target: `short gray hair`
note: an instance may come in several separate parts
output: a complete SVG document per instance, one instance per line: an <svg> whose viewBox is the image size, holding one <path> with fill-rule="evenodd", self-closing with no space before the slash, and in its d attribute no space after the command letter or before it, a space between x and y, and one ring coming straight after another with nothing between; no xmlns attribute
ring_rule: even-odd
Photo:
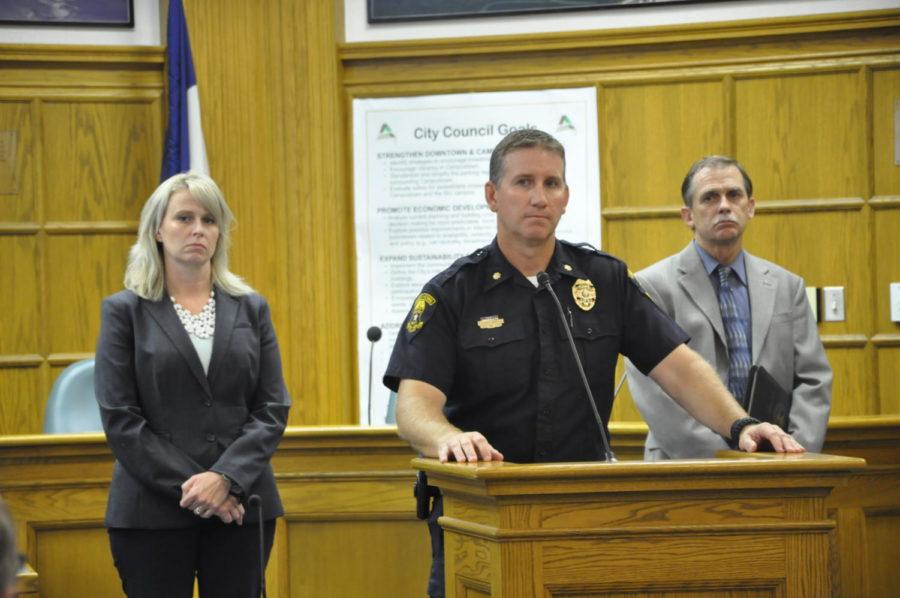
<svg viewBox="0 0 900 598"><path fill-rule="evenodd" d="M705 156L693 164L682 182L681 191L684 204L688 207L692 207L693 185L693 179L698 172L704 168L719 169L733 166L737 168L741 174L744 182L745 191L748 197L752 197L753 193L753 189L752 182L748 174L741 164L733 158L721 155Z"/></svg>
<svg viewBox="0 0 900 598"><path fill-rule="evenodd" d="M563 180L565 180L565 165L566 161L564 148L560 142L551 135L538 129L528 128L513 131L506 135L497 145L491 154L489 172L489 179L495 185L499 185L503 177L505 165L505 157L510 153L519 149L538 148L559 155L563 163Z"/></svg>
<svg viewBox="0 0 900 598"><path fill-rule="evenodd" d="M231 239L230 230L234 223L234 218L218 185L207 175L195 172L188 172L174 175L160 184L147 201L142 209L137 238L130 251L124 279L124 286L143 298L156 301L163 297L165 285L164 264L161 245L156 239L156 234L161 225L171 198L177 191L186 190L211 214L218 225L219 235L215 250L211 258L212 282L231 295L245 295L253 292L252 288L228 269L228 253Z"/></svg>

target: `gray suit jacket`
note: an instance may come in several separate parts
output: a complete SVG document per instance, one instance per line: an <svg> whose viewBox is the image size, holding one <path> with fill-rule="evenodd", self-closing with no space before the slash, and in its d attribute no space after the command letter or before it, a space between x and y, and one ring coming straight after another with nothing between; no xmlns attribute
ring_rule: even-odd
<svg viewBox="0 0 900 598"><path fill-rule="evenodd" d="M279 350L266 301L257 294L233 297L216 288L216 323L212 354L207 376L188 335L168 299L156 302L145 300L126 290L104 299L96 354L95 389L108 442L116 458L105 520L108 527L139 528L174 528L191 526L200 520L189 511L179 507L182 483L195 474L210 470L225 474L240 485L246 496L257 493L262 499L264 519L284 514L269 461L278 444L286 424L290 401L283 379ZM244 522L257 520L256 509L248 509Z"/></svg>
<svg viewBox="0 0 900 598"><path fill-rule="evenodd" d="M793 389L793 401L790 416L790 432L808 451L819 452L823 444L830 410L832 374L807 300L803 279L782 268L745 252L752 325L752 363L764 366L784 389ZM728 365L727 344L716 293L692 242L685 249L637 273L637 278L656 303L692 337L688 345L710 363L723 381L727 380ZM716 451L729 448L723 438L693 418L670 398L654 381L640 373L632 364L626 363L629 388L637 406L650 428L645 447L645 460L712 457Z"/></svg>

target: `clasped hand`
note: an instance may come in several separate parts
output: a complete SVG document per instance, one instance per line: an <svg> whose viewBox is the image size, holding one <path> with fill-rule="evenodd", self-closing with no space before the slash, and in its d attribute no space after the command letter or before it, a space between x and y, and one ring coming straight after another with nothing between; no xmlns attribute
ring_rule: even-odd
<svg viewBox="0 0 900 598"><path fill-rule="evenodd" d="M206 519L216 515L226 524L234 522L241 526L245 510L236 497L229 494L230 486L223 476L215 472L207 471L192 476L182 484L182 498L179 504L183 508L190 509L196 516Z"/></svg>

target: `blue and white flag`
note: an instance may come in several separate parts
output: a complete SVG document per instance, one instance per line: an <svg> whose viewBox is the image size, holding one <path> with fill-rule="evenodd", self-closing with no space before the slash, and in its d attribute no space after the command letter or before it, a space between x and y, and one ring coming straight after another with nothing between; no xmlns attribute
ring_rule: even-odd
<svg viewBox="0 0 900 598"><path fill-rule="evenodd" d="M186 21L181 0L170 0L168 14L167 49L169 108L161 177L161 181L175 174L191 170L209 174L206 151L201 122L199 98Z"/></svg>

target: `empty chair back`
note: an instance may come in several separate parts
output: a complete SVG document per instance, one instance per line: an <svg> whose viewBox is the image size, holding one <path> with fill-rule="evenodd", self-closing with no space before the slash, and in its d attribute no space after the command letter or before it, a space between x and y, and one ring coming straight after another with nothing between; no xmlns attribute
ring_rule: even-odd
<svg viewBox="0 0 900 598"><path fill-rule="evenodd" d="M47 404L43 429L44 433L103 432L99 408L94 393L93 377L94 359L87 359L70 364L59 376L52 387Z"/></svg>

